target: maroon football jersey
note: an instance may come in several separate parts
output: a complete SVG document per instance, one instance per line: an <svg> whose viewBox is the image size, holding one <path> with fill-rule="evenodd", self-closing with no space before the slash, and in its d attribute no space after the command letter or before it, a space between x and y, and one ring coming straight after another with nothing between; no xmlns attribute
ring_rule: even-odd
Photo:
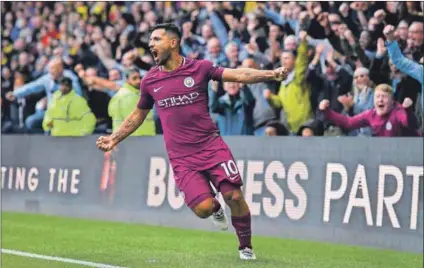
<svg viewBox="0 0 424 268"><path fill-rule="evenodd" d="M140 86L141 96L138 104L138 108L143 109L150 109L155 105L162 125L165 143L169 158L171 159L189 155L199 152L210 145L217 136L218 130L210 117L208 103L208 84L210 80L221 81L223 71L222 67L215 66L212 62L205 60L198 60L183 58L182 64L176 69L170 72L162 70L161 66L154 67L143 78Z"/></svg>

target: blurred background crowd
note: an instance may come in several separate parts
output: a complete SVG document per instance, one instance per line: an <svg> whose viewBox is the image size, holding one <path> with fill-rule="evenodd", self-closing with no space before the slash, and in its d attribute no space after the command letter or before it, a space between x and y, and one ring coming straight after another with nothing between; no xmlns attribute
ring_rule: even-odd
<svg viewBox="0 0 424 268"><path fill-rule="evenodd" d="M245 67L270 70L283 65L291 71L285 81L247 85L210 82L209 89L210 114L223 135L373 136L372 128L344 129L327 120L317 108L323 99L329 100L331 109L342 114L354 116L374 107L374 88L382 82L391 86L394 100L405 107L411 129L422 130L423 120L423 80L416 72L422 71L424 49L423 16L424 2L106 2L2 2L1 4L1 121L2 133L34 133L58 136L76 136L111 132L136 105L139 94L138 87L143 76L154 64L148 48L149 28L159 23L172 22L180 27L182 34L182 54L188 58L206 59L224 67L236 68ZM162 133L160 121L153 109L144 127L135 135L154 135ZM387 39L383 31L388 24L394 26L395 41ZM402 53L395 53L398 47Z"/></svg>

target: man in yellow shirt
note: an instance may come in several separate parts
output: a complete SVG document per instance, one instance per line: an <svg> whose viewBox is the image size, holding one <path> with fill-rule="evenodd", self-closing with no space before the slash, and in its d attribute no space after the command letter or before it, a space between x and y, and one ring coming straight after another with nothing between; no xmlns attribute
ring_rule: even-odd
<svg viewBox="0 0 424 268"><path fill-rule="evenodd" d="M308 66L308 60L307 33L304 31L300 31L299 35L300 41L296 56L292 53L287 51L282 53L281 58L282 65L290 71L286 79L281 84L278 95L274 94L269 90L264 90L264 97L267 99L271 106L277 109L282 109L282 118L285 118L288 124L289 131L296 134L300 127L307 121L312 118L312 110L310 100L310 85L306 80L306 73Z"/></svg>
<svg viewBox="0 0 424 268"><path fill-rule="evenodd" d="M72 88L72 80L64 76L59 82L60 88L52 95L52 99L48 107L43 120L43 127L44 131L50 131L52 136L83 136L92 134L94 130L96 122L96 119L85 99L77 94Z"/></svg>
<svg viewBox="0 0 424 268"><path fill-rule="evenodd" d="M127 74L127 79L123 85L119 90L112 98L109 103L108 110L109 116L112 117L113 125L113 131L116 131L118 129L125 119L133 110L136 106L139 100L140 96L140 92L139 87L141 80L141 76L139 70L136 68L131 68ZM155 128L155 124L153 118L153 112L149 112L144 122L131 136L154 136L156 133Z"/></svg>

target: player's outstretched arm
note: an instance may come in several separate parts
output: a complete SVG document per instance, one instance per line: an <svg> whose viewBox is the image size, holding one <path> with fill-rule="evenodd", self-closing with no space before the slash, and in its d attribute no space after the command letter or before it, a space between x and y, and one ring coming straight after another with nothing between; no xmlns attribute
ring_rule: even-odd
<svg viewBox="0 0 424 268"><path fill-rule="evenodd" d="M280 81L284 80L287 76L288 72L286 68L282 67L274 70L260 70L249 68L241 68L235 69L225 68L223 72L222 77L223 82L236 82L246 84L250 84L263 82L276 80Z"/></svg>
<svg viewBox="0 0 424 268"><path fill-rule="evenodd" d="M136 107L131 114L127 117L119 128L110 136L104 137L106 136L99 137L96 144L99 149L103 151L109 151L120 142L126 138L134 132L144 121L150 110L151 109L140 109Z"/></svg>

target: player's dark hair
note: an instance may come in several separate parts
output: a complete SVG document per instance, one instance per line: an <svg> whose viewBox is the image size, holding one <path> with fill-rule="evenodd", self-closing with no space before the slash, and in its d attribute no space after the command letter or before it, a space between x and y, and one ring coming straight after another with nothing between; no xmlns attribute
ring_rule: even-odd
<svg viewBox="0 0 424 268"><path fill-rule="evenodd" d="M155 26L150 28L150 33L151 33L156 30L160 29L164 29L167 33L171 33L176 35L179 41L180 39L181 41L182 34L181 36L181 32L177 25L170 23L162 23L164 24L159 24Z"/></svg>

